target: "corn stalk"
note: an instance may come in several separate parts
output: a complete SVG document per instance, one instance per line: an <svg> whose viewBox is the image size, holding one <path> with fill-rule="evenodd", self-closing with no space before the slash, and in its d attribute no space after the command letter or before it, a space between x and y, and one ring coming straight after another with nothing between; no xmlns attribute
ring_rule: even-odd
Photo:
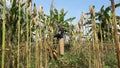
<svg viewBox="0 0 120 68"><path fill-rule="evenodd" d="M120 48L119 39L118 32L117 28L118 30L117 26L116 17L115 11L114 0L109 0L111 1L112 11L113 15L112 19L114 24L114 35L115 47L117 49L116 53L117 52L118 65L118 68L120 68Z"/></svg>
<svg viewBox="0 0 120 68"><path fill-rule="evenodd" d="M100 24L100 35L101 39L100 40L101 52L101 58L102 56L101 61L101 68L105 67L104 66L104 57L103 44L103 38L102 33L101 22Z"/></svg>
<svg viewBox="0 0 120 68"><path fill-rule="evenodd" d="M19 12L18 23L18 27L17 25L18 29L18 46L17 57L18 55L17 60L17 68L21 67L20 66L19 64L20 62L20 23L21 15L20 17L21 13L20 10L21 12L20 1L19 3Z"/></svg>
<svg viewBox="0 0 120 68"><path fill-rule="evenodd" d="M3 12L2 19L3 17L2 29L3 29L2 34L3 35L2 38L2 63L1 68L4 68L4 62L5 58L4 60L5 54L5 21L6 23L5 17L6 19L5 15L6 9L5 10L6 6L6 0L3 0Z"/></svg>
<svg viewBox="0 0 120 68"><path fill-rule="evenodd" d="M48 63L47 65L48 62L47 55L48 57L47 53L48 55L47 50L47 43L46 45L47 41L47 40L45 36L43 37L45 37L44 40L44 47L45 53L44 51L45 55L44 53L45 59L45 68L48 68ZM46 24L46 19L45 21L45 26ZM46 31L45 34L46 36Z"/></svg>
<svg viewBox="0 0 120 68"><path fill-rule="evenodd" d="M36 47L35 55L35 59L36 57L35 62L35 68L38 68L38 59L39 61L38 57L39 53L38 55L38 38L39 40L38 33L38 29L36 27L36 45L35 49Z"/></svg>
<svg viewBox="0 0 120 68"><path fill-rule="evenodd" d="M94 68L101 68L100 59L100 52L99 48L98 39L96 32L96 24L94 19L95 15L94 9L92 5L90 8L90 12L92 17L92 28L93 32L93 36L92 40L93 38L93 42L94 56L94 64L95 64Z"/></svg>
<svg viewBox="0 0 120 68"><path fill-rule="evenodd" d="M30 38L29 43L30 47L29 52L29 68L31 68L31 37L32 39L31 35L32 31L31 32L32 24L32 19L30 19L30 30L29 28L30 33L30 37L28 38ZM32 8L32 3L30 3L30 15L32 15L32 10L31 12Z"/></svg>
<svg viewBox="0 0 120 68"><path fill-rule="evenodd" d="M42 34L42 28L40 24L40 52L39 50L40 54L40 57L39 55L40 59L40 68L42 68L42 50L43 46L42 45L44 44ZM41 18L40 16L40 20L41 22Z"/></svg>
<svg viewBox="0 0 120 68"><path fill-rule="evenodd" d="M27 68L29 68L29 53L28 48L29 50L28 46L29 38L28 34L29 30L28 24L29 26L28 22L29 24L28 19L28 9L26 7L26 28L27 32L26 41L26 58Z"/></svg>

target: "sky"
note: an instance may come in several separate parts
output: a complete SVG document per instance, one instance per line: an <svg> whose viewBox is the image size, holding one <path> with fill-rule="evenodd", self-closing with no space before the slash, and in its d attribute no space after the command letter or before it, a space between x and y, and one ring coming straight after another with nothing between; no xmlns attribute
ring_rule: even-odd
<svg viewBox="0 0 120 68"><path fill-rule="evenodd" d="M64 10L68 12L65 18L66 19L72 17L76 17L76 19L71 23L76 24L77 24L80 18L81 13L84 12L84 13L89 12L89 6L94 5L95 5L95 11L99 11L103 4L105 8L106 7L110 6L110 4L111 4L109 0L54 0L54 7L58 9L59 10L63 8L66 9ZM44 9L45 14L49 14L50 5L52 0L32 0L33 4L36 3L37 8L39 8L39 6L43 6L43 11ZM120 7L118 8L116 8L116 15L120 16ZM6 0L7 2L7 4L10 8L10 6L9 3L10 5L9 1L11 0ZM119 3L120 1L120 0L115 0L115 3Z"/></svg>
<svg viewBox="0 0 120 68"><path fill-rule="evenodd" d="M73 24L77 24L79 19L80 19L80 16L82 12L87 13L85 12L89 12L89 6L91 5L95 5L95 11L99 11L103 4L105 7L110 6L110 4L111 4L109 0L54 0L54 7L58 9L59 10L63 8L66 10L64 11L68 11L68 12L65 18L68 19L66 18L75 17L77 18L73 21ZM32 0L34 4L35 2L37 6L37 9L40 5L43 6L43 9L46 14L49 14L50 5L52 0ZM119 15L120 17L120 7L116 9L116 15ZM115 0L115 3L119 3L120 1L120 0Z"/></svg>
<svg viewBox="0 0 120 68"><path fill-rule="evenodd" d="M80 19L80 16L82 12L87 13L85 12L89 12L89 6L91 5L95 5L95 11L99 11L103 4L105 7L110 6L110 4L111 4L109 0L54 0L54 7L58 9L59 10L63 8L66 10L64 11L68 11L68 12L65 18L68 19L66 18L75 17L77 18L71 23L76 24L77 24L79 19ZM33 3L36 3L37 7L37 9L40 5L43 6L43 9L46 14L49 14L50 4L51 4L51 0L33 0ZM116 9L116 15L119 15L120 17L120 7ZM120 0L115 0L115 3L119 3L120 1Z"/></svg>

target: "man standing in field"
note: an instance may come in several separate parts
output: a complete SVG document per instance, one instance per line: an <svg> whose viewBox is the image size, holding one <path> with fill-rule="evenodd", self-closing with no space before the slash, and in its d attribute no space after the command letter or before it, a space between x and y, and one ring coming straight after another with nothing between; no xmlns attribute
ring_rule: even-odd
<svg viewBox="0 0 120 68"><path fill-rule="evenodd" d="M58 55L59 53L62 57L64 54L64 37L63 39L64 33L64 29L63 29L61 24L59 24L58 27L58 34L57 34L53 37L56 37L58 40L58 45L59 43L58 48Z"/></svg>

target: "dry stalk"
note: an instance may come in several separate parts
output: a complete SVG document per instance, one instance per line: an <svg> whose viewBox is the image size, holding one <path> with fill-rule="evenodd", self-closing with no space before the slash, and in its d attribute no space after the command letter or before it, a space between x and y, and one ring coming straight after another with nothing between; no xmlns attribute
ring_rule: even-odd
<svg viewBox="0 0 120 68"><path fill-rule="evenodd" d="M92 5L90 8L90 12L92 17L92 26L93 36L92 40L93 38L93 42L94 56L94 66L95 64L94 68L101 68L101 64L100 60L101 62L100 57L100 52L99 48L98 39L96 32L96 24L94 19L95 15L94 9Z"/></svg>
<svg viewBox="0 0 120 68"><path fill-rule="evenodd" d="M32 31L31 29L32 25L32 19L30 19L30 30L29 28L30 34L30 35L29 39L30 37L29 44L30 42L29 46L30 44L29 53L29 68L31 68L31 48L32 50L31 43L31 37L32 39L31 35ZM30 4L30 15L32 15L32 1Z"/></svg>
<svg viewBox="0 0 120 68"><path fill-rule="evenodd" d="M7 1L3 0L3 13L2 17L3 21L2 28L3 29L2 34L3 35L2 38L2 63L1 68L4 68L5 62L4 64L5 57L4 59L5 55L5 30L6 32L5 27L5 21L6 23L5 17L6 19L5 15L6 9L5 10L6 6L6 2Z"/></svg>
<svg viewBox="0 0 120 68"><path fill-rule="evenodd" d="M18 26L18 48L17 57L18 55L17 60L17 68L21 67L20 66L19 64L20 62L20 22L21 16L20 18L21 13L20 10L21 12L20 1L19 4L19 13Z"/></svg>
<svg viewBox="0 0 120 68"><path fill-rule="evenodd" d="M26 28L27 32L26 43L26 58L27 68L29 68L29 59L28 55L29 57L29 53L28 48L29 50L28 45L28 39L29 41L28 33L29 31L28 22L29 24L28 19L28 9L26 9L26 25L27 23Z"/></svg>
<svg viewBox="0 0 120 68"><path fill-rule="evenodd" d="M114 0L109 0L111 1L112 11L113 15L112 19L114 26L114 35L115 47L117 49L116 53L117 51L117 56L118 64L118 68L120 68L120 47L119 40L118 31L116 19L115 10Z"/></svg>

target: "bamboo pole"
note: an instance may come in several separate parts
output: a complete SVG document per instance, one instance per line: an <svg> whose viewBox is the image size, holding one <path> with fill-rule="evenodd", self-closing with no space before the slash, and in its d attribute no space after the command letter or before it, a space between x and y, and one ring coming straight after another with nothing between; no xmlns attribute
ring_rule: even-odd
<svg viewBox="0 0 120 68"><path fill-rule="evenodd" d="M2 30L3 30L2 33L2 63L1 68L4 68L4 63L5 65L4 61L5 57L4 59L5 55L5 29L6 31L5 26L5 21L6 23L5 17L6 19L5 15L6 9L5 10L6 6L6 0L3 0L3 12L2 19L3 17Z"/></svg>
<svg viewBox="0 0 120 68"><path fill-rule="evenodd" d="M119 41L118 30L117 26L116 17L115 9L114 0L111 0L112 11L113 15L112 19L114 24L114 35L115 47L117 49L116 53L117 51L117 56L118 64L118 68L120 68L120 46Z"/></svg>

